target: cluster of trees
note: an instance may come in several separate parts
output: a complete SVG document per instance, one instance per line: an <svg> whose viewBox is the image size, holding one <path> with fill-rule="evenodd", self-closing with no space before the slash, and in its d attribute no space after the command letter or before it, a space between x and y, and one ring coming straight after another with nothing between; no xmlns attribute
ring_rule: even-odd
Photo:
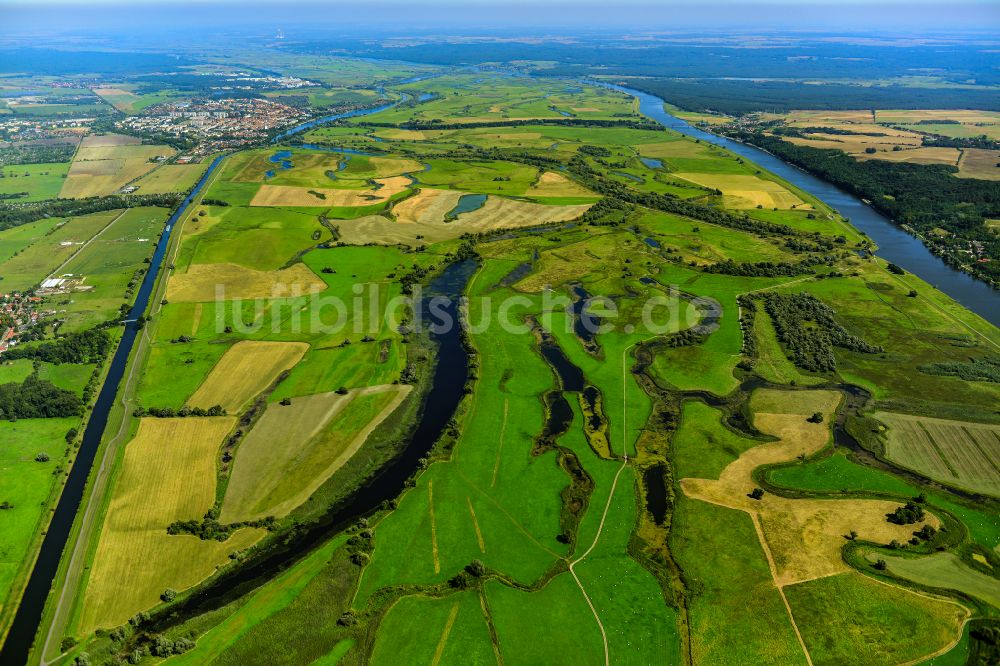
<svg viewBox="0 0 1000 666"><path fill-rule="evenodd" d="M737 139L757 145L783 159L870 201L872 206L899 224L904 224L921 234L934 252L941 255L948 263L964 268L974 275L994 281L1000 281L1000 237L985 227L985 219L1000 216L1000 181L955 177L956 166L940 164L921 164L880 160L858 160L842 151L801 146L755 131L737 129L730 132ZM988 262L973 262L965 252L971 240L981 243ZM930 232L938 227L951 233L944 238Z"/></svg>
<svg viewBox="0 0 1000 666"><path fill-rule="evenodd" d="M57 387L50 382L39 378L36 371L30 375L21 383L9 383L0 385L0 418L11 420L30 418L49 418L78 416L83 413L83 400L73 392Z"/></svg>
<svg viewBox="0 0 1000 666"><path fill-rule="evenodd" d="M113 195L80 199L56 199L29 203L0 205L0 231L50 217L70 217L111 210L145 206L156 206L172 208L180 203L183 195L170 193L172 194L122 195Z"/></svg>
<svg viewBox="0 0 1000 666"><path fill-rule="evenodd" d="M138 417L149 417L164 418L207 417L222 416L227 414L226 410L219 405L215 405L207 409L199 407L190 407L184 406L179 409L169 408L138 408L133 411L133 416Z"/></svg>
<svg viewBox="0 0 1000 666"><path fill-rule="evenodd" d="M668 347L684 347L702 343L705 339L705 336L694 332L692 329L686 329L675 333L664 336L663 340L663 344Z"/></svg>
<svg viewBox="0 0 1000 666"><path fill-rule="evenodd" d="M935 135L922 138L922 146L928 147L980 148L978 149L996 150L1000 149L1000 142L990 139L987 135L982 135L975 137L951 137Z"/></svg>
<svg viewBox="0 0 1000 666"><path fill-rule="evenodd" d="M1000 383L1000 358L992 357L985 357L977 359L973 359L968 362L949 362L925 364L918 366L918 370L927 374L949 376L956 376L967 381L984 381Z"/></svg>
<svg viewBox="0 0 1000 666"><path fill-rule="evenodd" d="M6 359L30 358L55 364L70 363L98 363L112 350L113 341L107 330L98 327L79 332L71 333L55 340L34 345L20 345L8 350L5 354Z"/></svg>
<svg viewBox="0 0 1000 666"><path fill-rule="evenodd" d="M612 154L608 148L601 146L583 145L578 148L577 152L595 157L604 158L610 157Z"/></svg>
<svg viewBox="0 0 1000 666"><path fill-rule="evenodd" d="M710 273L746 277L770 277L793 276L808 274L814 272L802 263L771 262L767 261L757 262L738 262L728 259L705 267L703 271Z"/></svg>
<svg viewBox="0 0 1000 666"><path fill-rule="evenodd" d="M175 521L167 527L167 533L171 535L189 534L196 536L202 540L226 541L234 532L244 527L252 527L273 530L277 527L276 519L272 516L268 516L262 519L225 524L218 521L218 508L212 508L202 520Z"/></svg>
<svg viewBox="0 0 1000 666"><path fill-rule="evenodd" d="M41 164L67 162L71 160L75 151L75 145L68 143L63 144L41 145L19 145L13 144L8 146L0 147L0 166L5 166L23 164Z"/></svg>
<svg viewBox="0 0 1000 666"><path fill-rule="evenodd" d="M816 297L806 293L790 294L765 293L760 296L764 303L765 309L772 320L779 340L784 346L791 361L799 367L812 372L833 372L836 368L836 361L833 351L834 345L847 349L864 353L878 353L884 350L880 347L871 345L843 328L834 318L834 311Z"/></svg>
<svg viewBox="0 0 1000 666"><path fill-rule="evenodd" d="M905 505L886 515L887 520L892 523L900 525L907 525L916 523L922 521L925 516L924 508L917 502L913 500L909 500Z"/></svg>

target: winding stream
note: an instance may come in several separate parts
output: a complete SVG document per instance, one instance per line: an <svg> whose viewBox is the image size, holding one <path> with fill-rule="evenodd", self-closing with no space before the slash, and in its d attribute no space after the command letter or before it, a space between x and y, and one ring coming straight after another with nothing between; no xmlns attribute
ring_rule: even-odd
<svg viewBox="0 0 1000 666"><path fill-rule="evenodd" d="M942 259L931 253L921 240L911 235L856 197L825 181L785 162L764 150L701 130L670 114L664 108L664 100L648 93L620 86L607 86L638 98L640 112L674 131L724 148L759 165L819 199L850 220L852 225L866 234L878 245L877 255L913 273L996 326L1000 326L1000 294L985 283L947 265Z"/></svg>

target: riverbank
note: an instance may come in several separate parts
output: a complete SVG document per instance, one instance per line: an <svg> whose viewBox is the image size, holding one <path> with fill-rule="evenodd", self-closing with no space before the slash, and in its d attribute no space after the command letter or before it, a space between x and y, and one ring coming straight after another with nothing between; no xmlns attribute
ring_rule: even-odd
<svg viewBox="0 0 1000 666"><path fill-rule="evenodd" d="M1000 294L985 283L950 266L931 252L919 239L893 223L859 198L755 146L737 141L697 128L667 112L664 107L665 100L648 93L626 87L602 84L638 98L640 112L670 129L690 137L717 145L755 163L825 203L865 234L878 246L876 255L907 270L942 292L995 326L1000 326Z"/></svg>

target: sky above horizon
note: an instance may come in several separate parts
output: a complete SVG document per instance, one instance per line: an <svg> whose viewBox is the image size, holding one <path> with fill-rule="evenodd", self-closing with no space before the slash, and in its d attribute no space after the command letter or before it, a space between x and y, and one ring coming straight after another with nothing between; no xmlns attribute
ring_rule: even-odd
<svg viewBox="0 0 1000 666"><path fill-rule="evenodd" d="M365 25L391 32L404 32L409 29L528 28L538 31L572 28L652 30L675 27L731 28L820 29L865 31L870 29L935 30L958 28L1000 31L1000 2L996 0L962 0L946 3L939 0L841 0L837 2L810 0L709 0L702 2L687 0L504 0L294 0L290 2L227 0L0 0L0 36L29 31L64 32L99 30L104 25L112 29L129 25L151 28L200 23L202 27L308 24L312 28ZM842 11L845 5L851 5L851 11Z"/></svg>

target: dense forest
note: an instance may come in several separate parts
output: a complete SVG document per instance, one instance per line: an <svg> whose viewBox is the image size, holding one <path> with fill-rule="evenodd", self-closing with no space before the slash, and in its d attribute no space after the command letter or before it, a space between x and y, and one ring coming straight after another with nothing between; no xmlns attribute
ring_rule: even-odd
<svg viewBox="0 0 1000 666"><path fill-rule="evenodd" d="M11 348L4 354L4 358L9 360L29 358L56 364L67 363L96 363L103 359L111 350L113 341L107 330L100 328L95 328L76 333L72 333L58 339L34 345L21 345Z"/></svg>
<svg viewBox="0 0 1000 666"><path fill-rule="evenodd" d="M0 419L49 418L82 415L83 403L80 397L74 393L57 387L47 380L39 379L37 373L33 373L21 383L9 383L0 385Z"/></svg>
<svg viewBox="0 0 1000 666"><path fill-rule="evenodd" d="M876 160L858 160L839 150L799 146L761 132L738 129L728 133L738 140L754 144L871 202L872 206L899 224L907 225L919 233L934 252L953 265L964 268L974 275L991 281L1000 281L1000 237L986 228L984 219L1000 217L1000 182L956 177L957 168L950 165L932 165ZM968 253L971 241L979 243L988 262L975 261ZM945 237L930 234L933 229L942 229L953 234Z"/></svg>
<svg viewBox="0 0 1000 666"><path fill-rule="evenodd" d="M626 81L628 86L660 97L679 107L693 111L714 111L736 116L757 112L785 112L797 109L837 110L842 109L969 109L1000 110L1000 96L992 89L934 87L890 86L867 86L836 83L807 83L783 81L655 78L639 78Z"/></svg>
<svg viewBox="0 0 1000 666"><path fill-rule="evenodd" d="M158 206L171 208L179 204L184 195L172 194L128 195L115 195L78 199L58 199L20 204L0 204L0 231L50 217L69 217L89 214L103 211L145 206Z"/></svg>

